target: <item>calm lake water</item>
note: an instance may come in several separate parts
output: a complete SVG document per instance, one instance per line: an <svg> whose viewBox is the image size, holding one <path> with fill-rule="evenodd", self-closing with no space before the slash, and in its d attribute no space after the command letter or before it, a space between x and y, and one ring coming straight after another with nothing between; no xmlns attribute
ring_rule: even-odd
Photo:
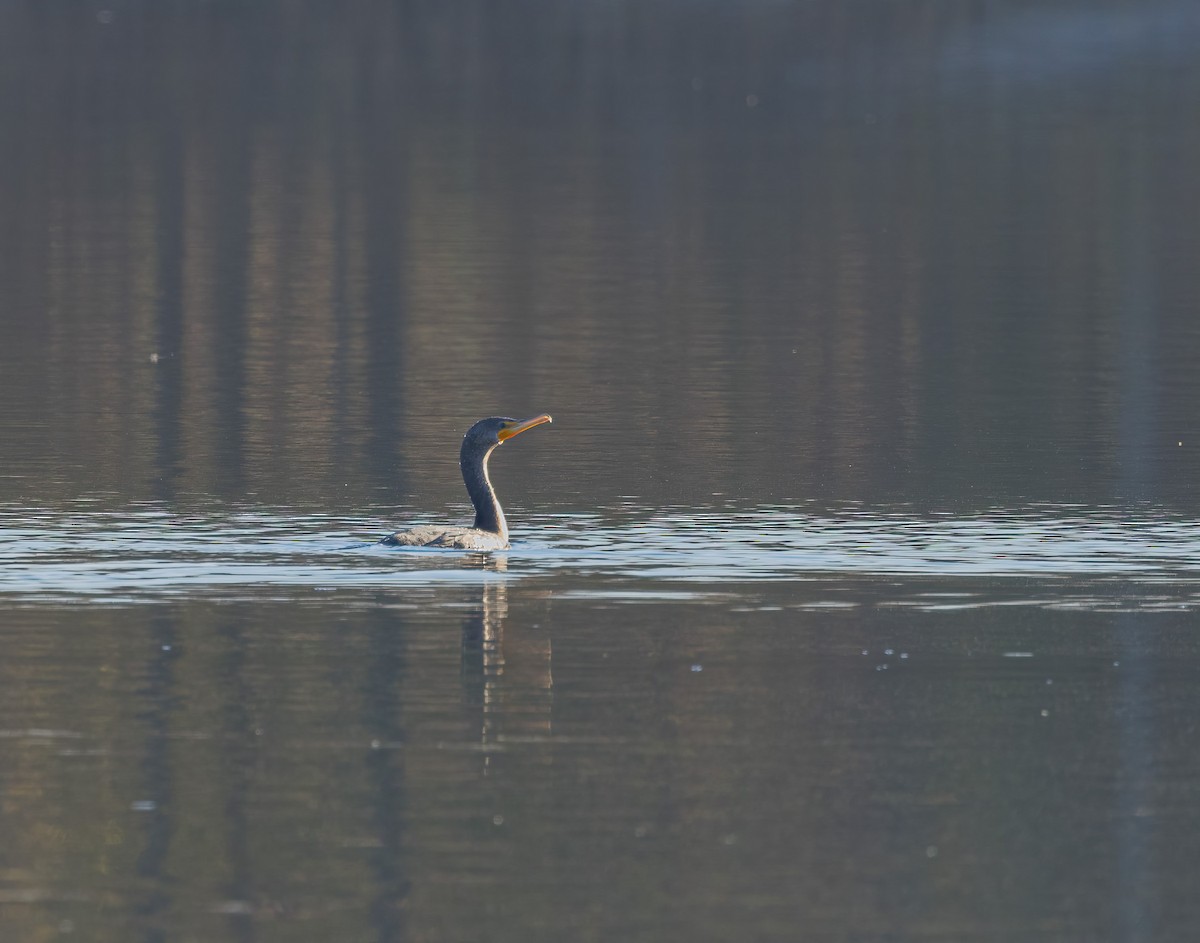
<svg viewBox="0 0 1200 943"><path fill-rule="evenodd" d="M467 4L158 2L51 4L15 0L0 5L0 918L3 940L256 941L1187 941L1200 918L1193 869L1200 847L1200 65L1200 10L1193 2L610 2ZM493 555L381 548L373 542L401 525L469 516L456 461L461 434L477 417L555 415L497 452L491 470L513 530L513 549Z"/></svg>

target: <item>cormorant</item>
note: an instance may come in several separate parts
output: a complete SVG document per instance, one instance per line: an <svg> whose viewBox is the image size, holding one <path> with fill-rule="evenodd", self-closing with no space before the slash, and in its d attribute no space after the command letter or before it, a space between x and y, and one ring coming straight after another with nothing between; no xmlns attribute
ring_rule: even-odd
<svg viewBox="0 0 1200 943"><path fill-rule="evenodd" d="M542 414L523 421L500 417L480 419L465 433L460 452L460 467L467 490L475 509L475 518L473 527L430 525L421 525L397 532L383 539L382 544L394 546L423 546L470 550L501 550L509 547L507 522L488 476L488 461L493 450L504 441L540 424L553 421L550 415Z"/></svg>

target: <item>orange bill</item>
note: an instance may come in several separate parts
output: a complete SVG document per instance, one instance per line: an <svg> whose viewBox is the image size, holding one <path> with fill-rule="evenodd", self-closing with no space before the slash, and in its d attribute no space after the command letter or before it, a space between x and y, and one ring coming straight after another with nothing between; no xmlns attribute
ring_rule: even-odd
<svg viewBox="0 0 1200 943"><path fill-rule="evenodd" d="M552 422L552 417L547 414L542 414L526 420L510 422L500 429L497 435L500 441L506 440L538 425Z"/></svg>

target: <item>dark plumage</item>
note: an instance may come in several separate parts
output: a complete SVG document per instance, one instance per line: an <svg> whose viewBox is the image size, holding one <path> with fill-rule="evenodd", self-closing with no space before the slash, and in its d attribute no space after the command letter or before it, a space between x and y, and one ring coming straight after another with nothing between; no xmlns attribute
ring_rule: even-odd
<svg viewBox="0 0 1200 943"><path fill-rule="evenodd" d="M381 543L394 546L423 546L472 550L491 550L506 549L509 545L506 519L488 476L488 461L493 450L504 441L535 426L553 421L549 415L542 414L523 421L500 417L483 419L475 423L465 434L460 451L460 467L467 490L475 509L475 519L473 527L432 525L421 525L397 532L383 539Z"/></svg>

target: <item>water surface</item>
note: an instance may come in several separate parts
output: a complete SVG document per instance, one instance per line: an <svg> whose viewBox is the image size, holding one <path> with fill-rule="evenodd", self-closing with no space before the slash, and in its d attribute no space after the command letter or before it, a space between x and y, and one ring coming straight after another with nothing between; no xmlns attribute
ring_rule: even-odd
<svg viewBox="0 0 1200 943"><path fill-rule="evenodd" d="M607 515L528 514L510 550L492 554L379 546L377 540L390 529L384 516L353 518L297 510L201 505L183 514L175 506L153 503L99 510L92 500L66 510L0 506L0 590L11 599L83 598L95 603L123 603L277 588L286 595L292 590L401 589L442 583L537 580L575 596L727 599L740 593L776 592L800 598L816 584L849 592L874 583L901 594L912 585L935 582L966 598L977 584L1047 589L1046 605L1068 604L1080 590L1103 585L1118 588L1130 605L1158 603L1188 609L1200 596L1200 529L1195 521L1145 509L1033 508L966 515L914 516L910 509L849 507L819 514L803 507L693 510L623 507Z"/></svg>
<svg viewBox="0 0 1200 943"><path fill-rule="evenodd" d="M0 936L6 940L219 941L1191 940L1200 912L1190 880L1200 835L1194 719L1200 709L1200 429L1198 11L1177 0L960 4L732 3L299 4L211 2L0 6ZM404 523L466 519L456 448L475 418L548 411L556 422L502 447L491 468L513 528L513 549L490 555L384 549L374 541Z"/></svg>

